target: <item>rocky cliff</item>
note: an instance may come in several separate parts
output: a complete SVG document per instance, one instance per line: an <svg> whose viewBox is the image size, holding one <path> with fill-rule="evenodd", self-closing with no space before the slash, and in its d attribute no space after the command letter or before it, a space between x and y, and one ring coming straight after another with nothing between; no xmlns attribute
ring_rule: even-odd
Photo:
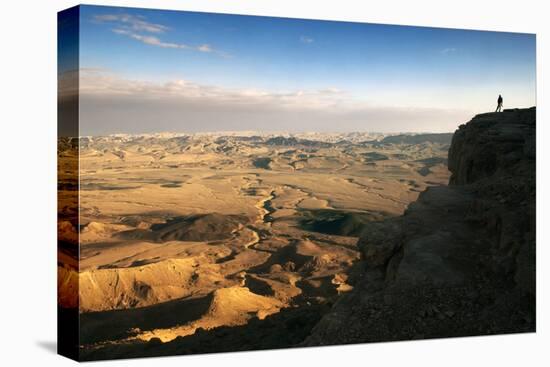
<svg viewBox="0 0 550 367"><path fill-rule="evenodd" d="M535 107L478 115L455 132L449 152L449 169L452 174L449 185L428 188L407 210L403 216L368 224L358 244L364 255L353 276L355 289L339 299L330 312L322 318L303 345L319 345L523 332L535 331Z"/></svg>

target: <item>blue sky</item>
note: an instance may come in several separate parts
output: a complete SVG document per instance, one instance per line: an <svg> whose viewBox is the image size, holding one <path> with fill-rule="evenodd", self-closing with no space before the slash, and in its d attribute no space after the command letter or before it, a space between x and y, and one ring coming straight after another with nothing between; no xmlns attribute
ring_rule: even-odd
<svg viewBox="0 0 550 367"><path fill-rule="evenodd" d="M80 53L80 67L84 70L92 70L82 83L95 109L101 93L125 94L125 102L151 101L156 94L175 101L180 97L198 106L202 95L205 106L222 103L226 107L247 105L251 121L243 124L243 130L255 126L252 120L257 113L259 120L266 110L282 108L288 113L288 102L304 117L304 130L325 130L331 126L328 121L317 127L310 112L322 113L325 108L338 115L333 117L350 122L342 125L347 130L380 130L384 125L400 131L451 131L462 122L453 120L492 110L499 93L503 95L506 107L527 107L535 104L535 35L309 20L93 6L82 6L81 10ZM396 114L406 121L407 111L425 116L425 124L407 125L407 121L395 122ZM172 123L162 127L171 130L196 129L198 125L188 118L181 127ZM392 123L385 125L380 110L390 112ZM216 128L215 124L207 124L207 128ZM374 108L381 114L371 115ZM307 107L307 111L300 110L299 105ZM139 126L144 127L148 121L144 121Z"/></svg>

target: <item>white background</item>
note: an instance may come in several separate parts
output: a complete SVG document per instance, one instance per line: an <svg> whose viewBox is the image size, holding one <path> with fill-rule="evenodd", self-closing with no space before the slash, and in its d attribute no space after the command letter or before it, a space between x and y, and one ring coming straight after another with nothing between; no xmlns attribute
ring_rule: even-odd
<svg viewBox="0 0 550 367"><path fill-rule="evenodd" d="M56 12L78 3L73 1L55 0L30 1L4 0L0 20L0 247L0 364L5 366L22 365L49 365L62 366L74 363L55 354L56 322ZM86 3L308 18L525 32L537 33L538 62L537 191L537 220L538 330L536 334L390 343L287 350L103 362L99 364L144 366L153 363L159 366L190 364L205 366L342 366L346 364L357 364L375 366L411 365L432 366L550 366L549 316L548 287L548 223L548 174L545 170L549 157L548 101L550 30L545 1L434 0L373 1L237 0L183 0L111 1L105 0Z"/></svg>

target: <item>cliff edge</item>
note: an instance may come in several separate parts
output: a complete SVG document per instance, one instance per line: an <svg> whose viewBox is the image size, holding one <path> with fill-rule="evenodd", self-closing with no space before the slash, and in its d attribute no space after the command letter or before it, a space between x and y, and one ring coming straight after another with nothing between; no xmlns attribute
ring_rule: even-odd
<svg viewBox="0 0 550 367"><path fill-rule="evenodd" d="M455 131L449 153L448 167L452 174L449 186L434 186L424 191L402 216L367 224L358 243L364 258L351 277L354 281L354 290L340 298L329 313L322 318L302 345L321 345L526 332L535 332L535 139L536 111L535 107L478 115Z"/></svg>

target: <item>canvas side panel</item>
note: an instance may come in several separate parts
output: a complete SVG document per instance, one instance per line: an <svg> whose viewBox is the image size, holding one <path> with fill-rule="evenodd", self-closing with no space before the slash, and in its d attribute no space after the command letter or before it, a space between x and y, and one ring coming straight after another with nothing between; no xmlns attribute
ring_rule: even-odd
<svg viewBox="0 0 550 367"><path fill-rule="evenodd" d="M78 360L79 332L79 294L78 289L79 251L78 233L79 223L79 113L79 98L78 94L79 80L79 7L74 7L58 13L58 168L58 260L57 264L58 278L58 309L57 322L58 353L69 358Z"/></svg>

